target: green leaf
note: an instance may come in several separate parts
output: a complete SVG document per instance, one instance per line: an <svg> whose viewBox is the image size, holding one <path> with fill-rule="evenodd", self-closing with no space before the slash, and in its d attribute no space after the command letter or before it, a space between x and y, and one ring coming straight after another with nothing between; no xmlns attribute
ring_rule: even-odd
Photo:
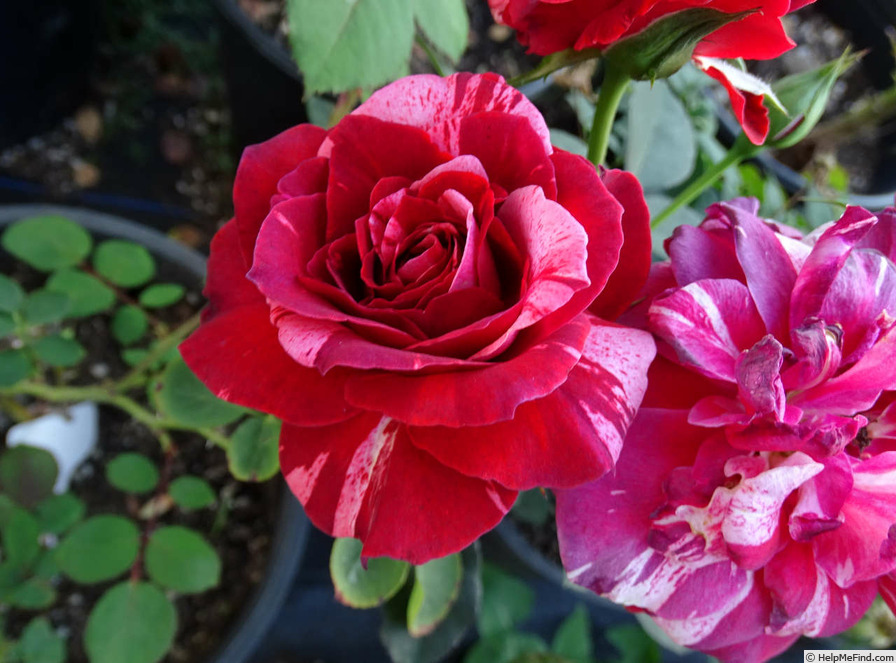
<svg viewBox="0 0 896 663"><path fill-rule="evenodd" d="M221 562L217 553L200 534L188 528L179 526L166 526L155 531L151 536L147 545L145 562L148 575L155 582L165 588L174 590L181 593L199 593L216 586L220 581Z"/></svg>
<svg viewBox="0 0 896 663"><path fill-rule="evenodd" d="M787 112L772 105L769 110L770 130L765 146L781 149L791 146L799 142L812 130L822 117L835 84L840 77L862 57L847 51L841 57L814 70L787 76L773 83L772 87L777 97ZM735 143L734 149L748 142L743 133Z"/></svg>
<svg viewBox="0 0 896 663"><path fill-rule="evenodd" d="M55 334L37 339L33 344L33 348L40 360L51 366L60 367L69 367L77 365L86 357L87 351L78 341Z"/></svg>
<svg viewBox="0 0 896 663"><path fill-rule="evenodd" d="M30 360L24 350L20 349L13 349L0 351L0 388L9 387L28 377L33 368Z"/></svg>
<svg viewBox="0 0 896 663"><path fill-rule="evenodd" d="M32 325L41 325L62 321L72 308L72 302L67 294L42 288L29 293L24 303L22 312L26 322Z"/></svg>
<svg viewBox="0 0 896 663"><path fill-rule="evenodd" d="M127 348L121 351L122 360L129 366L134 366L142 361L150 352L144 348Z"/></svg>
<svg viewBox="0 0 896 663"><path fill-rule="evenodd" d="M90 584L112 579L124 572L131 566L137 557L140 536L137 528L133 522L124 517L111 515L98 515L90 518L76 525L60 543L56 552L56 559L59 564L61 571L79 583Z"/></svg>
<svg viewBox="0 0 896 663"><path fill-rule="evenodd" d="M445 557L432 560L414 569L414 581L409 600L407 614L407 623L410 634L415 637L420 637L431 633L446 616L459 596L463 572L460 554L454 554Z"/></svg>
<svg viewBox="0 0 896 663"><path fill-rule="evenodd" d="M481 609L477 621L477 627L481 635L486 636L512 630L515 625L528 617L533 607L535 598L534 592L525 582L506 573L493 564L485 563L482 567L483 596Z"/></svg>
<svg viewBox="0 0 896 663"><path fill-rule="evenodd" d="M578 603L576 608L560 625L554 635L551 647L553 652L562 656L574 663L592 663L594 654L594 647L591 632L591 622L589 614L584 605Z"/></svg>
<svg viewBox="0 0 896 663"><path fill-rule="evenodd" d="M219 399L197 378L183 360L179 356L168 364L163 373L161 387L157 393L159 405L163 412L175 420L193 427L213 427L225 425L234 421L244 414L244 409Z"/></svg>
<svg viewBox="0 0 896 663"><path fill-rule="evenodd" d="M609 628L605 633L607 639L619 653L618 663L659 663L662 657L660 649L656 642L647 635L642 628L633 623Z"/></svg>
<svg viewBox="0 0 896 663"><path fill-rule="evenodd" d="M436 48L449 57L453 62L457 61L466 49L470 27L469 20L464 0L415 0L416 4L415 16L420 29Z"/></svg>
<svg viewBox="0 0 896 663"><path fill-rule="evenodd" d="M217 499L216 495L209 483L200 477L192 476L182 476L171 482L168 492L173 501L181 508L185 510L192 510L204 508L214 505Z"/></svg>
<svg viewBox="0 0 896 663"><path fill-rule="evenodd" d="M76 265L86 258L92 247L92 240L88 232L71 220L55 215L45 215L22 220L9 227L3 234L1 242L4 248L16 257L37 269L46 272Z"/></svg>
<svg viewBox="0 0 896 663"><path fill-rule="evenodd" d="M149 286L140 293L139 298L140 304L148 308L160 308L172 305L180 300L183 296L185 292L185 286L175 283L158 283Z"/></svg>
<svg viewBox="0 0 896 663"><path fill-rule="evenodd" d="M154 277L156 269L155 262L152 256L146 248L138 244L125 240L110 239L103 242L98 245L93 257L93 265L98 274L112 283L120 287L127 288L137 287L146 283Z"/></svg>
<svg viewBox="0 0 896 663"><path fill-rule="evenodd" d="M163 658L172 645L177 627L176 609L160 590L151 584L125 581L114 586L101 597L90 613L84 635L84 644L91 663L155 663Z"/></svg>
<svg viewBox="0 0 896 663"><path fill-rule="evenodd" d="M11 312L16 312L20 307L26 295L19 284L7 276L0 274L0 311Z"/></svg>
<svg viewBox="0 0 896 663"><path fill-rule="evenodd" d="M337 600L346 605L356 608L371 608L381 604L394 595L402 588L409 574L410 565L406 562L385 558L368 559L366 570L362 565L360 557L362 545L359 540L348 538L336 538L332 547L329 566Z"/></svg>
<svg viewBox="0 0 896 663"><path fill-rule="evenodd" d="M51 275L46 284L48 290L67 295L70 300L69 317L84 317L105 311L111 308L115 301L115 292L92 275L73 269L62 269Z"/></svg>
<svg viewBox="0 0 896 663"><path fill-rule="evenodd" d="M144 336L148 329L149 325L147 314L141 308L131 305L126 305L116 310L111 322L111 331L116 340L123 345L129 345L138 341Z"/></svg>
<svg viewBox="0 0 896 663"><path fill-rule="evenodd" d="M82 520L86 512L86 507L84 502L70 493L66 493L58 495L51 495L36 505L35 513L42 531L60 535Z"/></svg>
<svg viewBox="0 0 896 663"><path fill-rule="evenodd" d="M306 94L318 92L341 91L359 87L373 88L407 75L409 58L414 36L414 0L348 0L344 2L322 2L318 0L287 0L287 9L293 53L303 74Z"/></svg>
<svg viewBox="0 0 896 663"><path fill-rule="evenodd" d="M689 115L681 102L664 81L659 81L652 86L648 83L634 83L632 88L627 119L628 125L628 138L625 148L625 168L637 176L646 192L658 192L683 183L693 171L697 158L696 137Z"/></svg>
<svg viewBox="0 0 896 663"><path fill-rule="evenodd" d="M55 581L56 577L61 573L55 556L55 548L51 549L43 549L34 564L32 570L35 577L50 581Z"/></svg>
<svg viewBox="0 0 896 663"><path fill-rule="evenodd" d="M462 663L512 663L519 658L528 654L547 652L548 648L545 642L540 637L531 634L512 631L506 631L485 636L475 643L465 656Z"/></svg>
<svg viewBox="0 0 896 663"><path fill-rule="evenodd" d="M25 509L15 506L6 514L4 521L0 526L0 533L2 533L4 565L8 564L10 568L16 568L21 569L29 566L36 560L40 552L40 545L39 541L40 531L37 520Z"/></svg>
<svg viewBox="0 0 896 663"><path fill-rule="evenodd" d="M0 490L25 508L30 509L51 495L58 473L58 468L55 458L46 450L26 445L19 445L5 450L0 458Z"/></svg>
<svg viewBox="0 0 896 663"><path fill-rule="evenodd" d="M16 330L16 324L11 314L0 311L0 338L10 336Z"/></svg>
<svg viewBox="0 0 896 663"><path fill-rule="evenodd" d="M384 608L380 638L394 663L435 663L444 659L446 655L461 642L474 623L474 617L482 596L482 587L480 577L480 567L481 557L478 546L474 545L461 552L463 575L459 596L447 614L432 632L422 637L414 637L409 633L406 623L410 591L403 591L388 601Z"/></svg>
<svg viewBox="0 0 896 663"><path fill-rule="evenodd" d="M42 610L51 606L56 600L56 592L50 581L45 578L32 577L27 579L13 590L7 597L7 601L14 606L26 610Z"/></svg>
<svg viewBox="0 0 896 663"><path fill-rule="evenodd" d="M54 631L48 619L44 615L31 620L23 630L18 645L19 654L21 658L21 663L64 663L66 655L64 639Z"/></svg>
<svg viewBox="0 0 896 663"><path fill-rule="evenodd" d="M159 473L155 464L147 457L138 453L129 452L118 455L108 463L105 470L106 478L114 487L127 493L140 494L148 492L155 488L159 480Z"/></svg>
<svg viewBox="0 0 896 663"><path fill-rule="evenodd" d="M275 475L279 470L279 450L278 445L281 423L275 416L252 416L240 424L231 437L227 452L228 464L231 474L240 481L264 481Z"/></svg>

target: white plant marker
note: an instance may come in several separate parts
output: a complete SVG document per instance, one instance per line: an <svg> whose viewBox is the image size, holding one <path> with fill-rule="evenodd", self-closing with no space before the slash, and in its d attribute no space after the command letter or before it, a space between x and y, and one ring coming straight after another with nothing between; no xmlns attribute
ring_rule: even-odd
<svg viewBox="0 0 896 663"><path fill-rule="evenodd" d="M67 490L73 474L77 468L91 453L98 443L98 422L99 416L97 404L89 400L72 406L62 413L52 413L12 426L7 435L7 446L27 445L44 449L53 455L59 468L59 472L54 488L54 493L61 494Z"/></svg>

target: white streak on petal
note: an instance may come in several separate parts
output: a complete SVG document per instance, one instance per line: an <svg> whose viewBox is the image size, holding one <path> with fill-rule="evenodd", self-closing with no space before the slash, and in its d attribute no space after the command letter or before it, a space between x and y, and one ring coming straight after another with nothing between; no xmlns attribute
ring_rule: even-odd
<svg viewBox="0 0 896 663"><path fill-rule="evenodd" d="M397 435L397 428L393 426L391 430L387 430L392 420L384 416L357 449L346 472L346 476L336 508L334 522L347 524L347 529L354 533L354 526L381 456L384 463L388 458ZM335 536L345 536L350 535L346 533Z"/></svg>

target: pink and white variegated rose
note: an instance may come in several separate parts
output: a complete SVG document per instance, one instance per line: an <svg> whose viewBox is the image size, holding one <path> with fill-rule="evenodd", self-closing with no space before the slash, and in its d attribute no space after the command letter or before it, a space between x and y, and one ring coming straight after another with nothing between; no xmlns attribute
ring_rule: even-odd
<svg viewBox="0 0 896 663"><path fill-rule="evenodd" d="M653 266L641 322L656 335L661 356L652 367L644 406L630 430L614 474L584 487L557 491L558 528L563 563L572 580L633 609L646 610L675 641L728 661L763 661L785 649L801 635L827 636L853 625L879 592L896 607L896 266L896 209L877 214L850 207L839 221L808 236L758 218L756 201L744 199L712 206L701 227L680 227L666 245L670 261Z"/></svg>

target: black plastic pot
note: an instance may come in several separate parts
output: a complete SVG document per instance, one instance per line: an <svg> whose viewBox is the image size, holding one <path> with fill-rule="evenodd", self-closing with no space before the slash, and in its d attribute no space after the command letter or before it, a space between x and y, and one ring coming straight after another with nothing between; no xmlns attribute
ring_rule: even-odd
<svg viewBox="0 0 896 663"><path fill-rule="evenodd" d="M42 0L38 2L0 2L0 131L0 149L19 142L54 125L80 103L87 91L89 74L95 50L96 16L96 0Z"/></svg>
<svg viewBox="0 0 896 663"><path fill-rule="evenodd" d="M263 643L292 587L292 583L303 557L308 536L311 526L299 504L283 484L281 488L279 511L266 575L241 613L232 629L215 653L204 663L244 663ZM58 214L74 221L97 236L126 239L143 245L158 259L164 278L189 284L198 289L205 278L206 260L204 256L150 228L111 215L75 208L34 204L0 206L0 226L4 226L17 220L35 215Z"/></svg>
<svg viewBox="0 0 896 663"><path fill-rule="evenodd" d="M233 143L238 155L248 145L264 141L292 126L306 121L301 77L295 63L285 47L249 19L239 7L236 0L214 0L220 19L222 58L232 116Z"/></svg>

